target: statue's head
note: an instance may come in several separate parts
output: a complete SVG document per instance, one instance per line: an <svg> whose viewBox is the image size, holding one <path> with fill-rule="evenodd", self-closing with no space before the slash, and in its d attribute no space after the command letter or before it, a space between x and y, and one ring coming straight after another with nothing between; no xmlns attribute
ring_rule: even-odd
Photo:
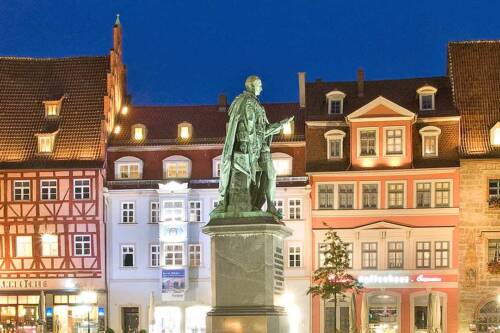
<svg viewBox="0 0 500 333"><path fill-rule="evenodd" d="M258 76L252 75L247 78L245 82L245 87L247 91L252 93L256 96L260 95L263 89L262 88L262 82L260 78Z"/></svg>

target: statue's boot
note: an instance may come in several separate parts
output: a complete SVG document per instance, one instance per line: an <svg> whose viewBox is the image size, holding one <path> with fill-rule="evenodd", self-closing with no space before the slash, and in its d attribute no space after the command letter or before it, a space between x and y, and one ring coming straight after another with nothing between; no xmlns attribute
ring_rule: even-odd
<svg viewBox="0 0 500 333"><path fill-rule="evenodd" d="M274 215L280 219L281 220L283 218L282 213L278 210L276 208L274 204L268 202L268 206L267 211L268 212Z"/></svg>

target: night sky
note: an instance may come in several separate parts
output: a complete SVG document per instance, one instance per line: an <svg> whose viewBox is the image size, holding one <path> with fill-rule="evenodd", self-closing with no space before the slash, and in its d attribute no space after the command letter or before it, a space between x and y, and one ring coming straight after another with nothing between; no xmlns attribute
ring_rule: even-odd
<svg viewBox="0 0 500 333"><path fill-rule="evenodd" d="M0 0L0 55L46 57L107 54L111 46L112 26L118 12L124 29L124 57L128 70L128 85L134 104L214 104L220 91L227 93L231 98L242 90L244 78L251 73L261 76L264 84L263 101L297 101L297 71L307 71L307 80L354 80L357 67L365 68L367 79L376 79L444 75L446 68L446 43L451 40L478 39L500 39L500 0L465 1L461 0L380 1L342 0L321 1L317 0L243 1L212 0L196 1L102 0L62 1Z"/></svg>

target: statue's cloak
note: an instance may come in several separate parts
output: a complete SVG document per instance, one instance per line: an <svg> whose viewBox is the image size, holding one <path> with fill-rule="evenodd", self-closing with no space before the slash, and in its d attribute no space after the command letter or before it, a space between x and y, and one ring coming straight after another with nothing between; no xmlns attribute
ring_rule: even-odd
<svg viewBox="0 0 500 333"><path fill-rule="evenodd" d="M236 169L244 173L250 178L252 182L255 182L255 165L251 162L255 160L251 147L249 147L247 154L235 153L235 148L238 126L240 122L244 122L246 128L251 128L247 125L249 120L246 113L246 108L249 102L259 102L254 95L248 92L244 92L236 97L232 103L228 111L229 117L229 121L221 160L219 189L219 193L221 197L222 204L227 205L227 190L228 192L232 172Z"/></svg>

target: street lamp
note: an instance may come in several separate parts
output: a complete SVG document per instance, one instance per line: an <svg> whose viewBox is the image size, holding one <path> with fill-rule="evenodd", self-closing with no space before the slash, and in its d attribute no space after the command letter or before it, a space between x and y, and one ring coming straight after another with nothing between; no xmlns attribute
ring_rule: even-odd
<svg viewBox="0 0 500 333"><path fill-rule="evenodd" d="M82 304L88 306L87 319L87 333L91 333L90 324L90 313L92 309L92 306L95 302L96 304L97 296L96 292L88 290L89 291L84 291L80 293L80 297L81 301Z"/></svg>

